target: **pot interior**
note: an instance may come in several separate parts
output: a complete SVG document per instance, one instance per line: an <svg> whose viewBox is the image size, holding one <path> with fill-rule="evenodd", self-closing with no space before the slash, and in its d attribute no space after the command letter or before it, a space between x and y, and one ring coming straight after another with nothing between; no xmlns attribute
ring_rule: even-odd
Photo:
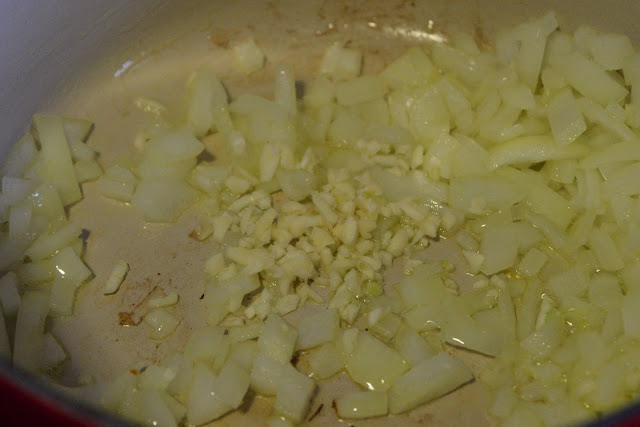
<svg viewBox="0 0 640 427"><path fill-rule="evenodd" d="M274 63L282 62L294 64L297 80L308 81L315 75L322 53L333 41L345 41L364 52L364 72L378 72L406 47L444 42L458 31L469 32L480 45L490 45L496 30L555 9L564 30L585 23L601 29L628 34L633 40L640 41L640 29L635 20L640 14L640 3L635 1L604 2L598 1L531 2L450 0L446 1L348 1L344 0L276 1L245 0L232 2L217 1L151 2L149 8L128 2L92 2L90 6L80 2L55 2L61 9L47 17L42 10L35 15L45 23L33 37L45 37L47 29L67 19L72 31L83 31L84 16L95 23L85 40L65 36L55 40L57 44L50 47L45 40L30 40L24 49L34 49L35 63L25 54L16 56L14 70L27 69L32 80L49 70L35 86L18 76L8 89L6 79L0 95L3 104L24 89L14 111L2 117L7 142L25 127L31 112L42 111L87 118L96 124L88 144L99 151L102 166L114 165L131 148L137 128L149 117L134 105L136 98L155 99L169 108L169 115L179 115L189 74L201 67L213 68L232 96L255 91L271 97ZM196 223L194 215L185 215L172 226L145 223L139 213L98 195L92 182L84 185L85 199L71 209L70 214L91 232L85 258L95 277L78 292L73 317L53 320L53 331L71 356L60 382L71 386L87 375L105 381L125 370L159 362L170 352L182 348L191 330L205 324L201 299L205 260L217 250L214 244L197 242L188 236ZM400 417L397 422L406 425L429 423L435 425L487 425L487 395L483 385L479 381ZM144 326L121 326L121 313L133 313L156 288L181 295L176 314L183 320L175 333L161 343L149 340ZM266 53L267 67L248 77L237 72L228 47L251 35ZM357 387L343 374L322 384L314 405L324 407L312 424L333 424L337 417L331 409L332 396ZM271 412L269 400L256 398L246 413L234 413L224 418L222 424L258 422ZM130 273L117 295L104 296L100 290L118 259L128 260ZM457 256L447 241L429 248L429 257ZM477 373L486 361L482 356L456 351ZM389 421L376 418L357 425L384 425ZM390 283L398 280L399 271L388 271L387 278Z"/></svg>

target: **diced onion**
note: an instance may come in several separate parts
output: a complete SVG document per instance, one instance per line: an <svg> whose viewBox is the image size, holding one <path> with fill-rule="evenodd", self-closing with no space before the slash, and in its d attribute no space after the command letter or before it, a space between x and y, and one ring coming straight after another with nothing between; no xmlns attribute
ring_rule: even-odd
<svg viewBox="0 0 640 427"><path fill-rule="evenodd" d="M0 358L1 358L8 362L11 360L11 344L8 333L5 316L0 307Z"/></svg>
<svg viewBox="0 0 640 427"><path fill-rule="evenodd" d="M202 364L197 364L194 369L193 381L190 386L189 395L187 403L187 418L189 422L195 425L200 425L213 420L232 410L232 407L223 402L215 393L216 383L216 375L208 368Z"/></svg>
<svg viewBox="0 0 640 427"><path fill-rule="evenodd" d="M274 405L274 410L294 422L298 423L302 422L307 413L311 399L315 391L316 387L315 383L305 375L295 370L289 370L281 380L276 393L276 399Z"/></svg>
<svg viewBox="0 0 640 427"><path fill-rule="evenodd" d="M20 279L15 272L9 272L0 278L0 302L2 305L3 315L6 317L10 317L17 314L20 304L21 298L18 291L20 283Z"/></svg>
<svg viewBox="0 0 640 427"><path fill-rule="evenodd" d="M174 332L180 322L177 318L163 308L157 308L146 314L143 321L147 327L150 338L156 340L163 340Z"/></svg>
<svg viewBox="0 0 640 427"><path fill-rule="evenodd" d="M47 315L49 311L49 297L45 292L39 291L33 291L23 294L21 304L17 315L15 335L13 346L13 362L16 367L33 372L37 372L42 368L44 345L44 328Z"/></svg>
<svg viewBox="0 0 640 427"><path fill-rule="evenodd" d="M361 332L358 336L354 350L350 355L347 361L346 366L347 371L353 380L365 387L371 390L388 390L392 385L409 367L400 354L386 345L376 338L365 332Z"/></svg>
<svg viewBox="0 0 640 427"><path fill-rule="evenodd" d="M472 380L473 376L470 370L458 360L444 352L420 363L398 379L392 386L389 392L389 409L391 413L398 414L443 395Z"/></svg>
<svg viewBox="0 0 640 427"><path fill-rule="evenodd" d="M59 193L62 201L65 206L80 200L82 196L73 167L71 156L65 134L62 121L59 117L40 115L34 116L34 122L39 134L41 146L42 146L41 152L43 160L43 175L55 186Z"/></svg>
<svg viewBox="0 0 640 427"><path fill-rule="evenodd" d="M175 293L171 293L163 297L153 298L149 300L148 305L150 307L162 307L171 306L177 304L179 300L179 295Z"/></svg>
<svg viewBox="0 0 640 427"><path fill-rule="evenodd" d="M289 325L278 315L272 314L267 318L263 332L258 341L258 345L261 351L278 361L284 363L288 362L292 357L298 333L295 328Z"/></svg>
<svg viewBox="0 0 640 427"><path fill-rule="evenodd" d="M263 67L265 60L264 54L255 42L253 38L247 40L234 46L233 51L234 57L242 71L247 74L257 71Z"/></svg>
<svg viewBox="0 0 640 427"><path fill-rule="evenodd" d="M342 396L335 400L336 409L340 417L349 418L365 418L386 415L388 411L388 398L387 393L378 391L366 391L364 392L355 392Z"/></svg>
<svg viewBox="0 0 640 427"><path fill-rule="evenodd" d="M52 261L56 271L53 285L51 289L50 302L51 311L58 315L71 315L72 313L76 289L92 274L89 269L70 247L63 249L55 255Z"/></svg>
<svg viewBox="0 0 640 427"><path fill-rule="evenodd" d="M66 353L63 348L53 335L49 333L45 333L44 338L44 346L43 351L44 357L43 364L43 368L53 368L63 362L67 357Z"/></svg>
<svg viewBox="0 0 640 427"><path fill-rule="evenodd" d="M112 294L117 292L124 279L126 275L129 270L129 264L122 260L119 260L114 267L111 272L105 284L102 292L106 295Z"/></svg>

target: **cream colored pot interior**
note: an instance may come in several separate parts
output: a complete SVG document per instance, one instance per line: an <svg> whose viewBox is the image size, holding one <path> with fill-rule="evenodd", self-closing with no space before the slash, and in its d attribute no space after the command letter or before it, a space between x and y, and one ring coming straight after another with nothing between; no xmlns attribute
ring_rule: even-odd
<svg viewBox="0 0 640 427"><path fill-rule="evenodd" d="M25 1L4 5L0 20L2 78L0 92L2 144L0 154L4 155L17 135L26 128L31 114L39 110L84 117L96 123L90 144L100 152L103 165L113 164L132 144L136 128L145 118L132 102L139 96L152 98L171 106L180 100L188 74L203 65L214 69L233 95L258 88L269 94L274 61L292 62L299 80L311 77L322 52L332 41L345 40L365 52L365 71L379 71L402 47L440 42L455 30L470 31L479 43L488 44L496 29L554 9L564 29L583 22L603 29L625 33L640 43L640 1L507 1L459 0L435 1L248 0L236 1L107 1L53 0L45 2ZM203 324L201 296L204 261L216 248L187 237L195 221L187 215L172 227L144 223L141 216L95 194L90 183L85 186L86 200L72 208L71 214L91 231L86 259L96 277L79 292L73 318L55 320L54 330L72 357L64 380L71 384L87 373L99 379L111 378L126 369L159 361L170 351L183 345L191 329ZM430 405L414 410L402 418L403 424L487 425L484 413L486 402L481 383L475 383ZM119 314L125 312L141 315L135 308L157 287L181 295L177 311L184 321L170 338L159 343L149 340L143 327L121 327ZM252 34L268 58L267 68L247 78L236 73L227 49L231 42ZM127 259L132 269L118 294L106 297L99 290L117 259ZM221 423L255 423L269 412L269 401L257 399L247 413L227 416ZM336 389L355 388L343 375L322 386L313 406L329 406ZM334 411L324 409L312 423L329 424L336 420ZM432 256L450 256L445 244L433 247ZM476 369L484 363L481 357L467 354L466 359ZM382 419L357 424L384 425L389 421Z"/></svg>

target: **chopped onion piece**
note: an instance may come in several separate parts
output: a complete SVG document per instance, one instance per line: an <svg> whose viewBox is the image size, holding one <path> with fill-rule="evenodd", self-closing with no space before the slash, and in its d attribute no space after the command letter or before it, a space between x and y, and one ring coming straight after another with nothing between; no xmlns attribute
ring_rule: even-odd
<svg viewBox="0 0 640 427"><path fill-rule="evenodd" d="M295 370L295 368L287 363L283 363L275 359L263 352L259 352L254 361L251 373L251 386L254 391L269 396L273 396L277 394L280 383L284 375L291 370Z"/></svg>
<svg viewBox="0 0 640 427"><path fill-rule="evenodd" d="M492 169L496 169L501 166L513 164L528 164L557 159L569 159L583 157L589 151L583 146L577 145L559 146L550 136L528 136L514 139L498 146L490 151L489 166Z"/></svg>
<svg viewBox="0 0 640 427"><path fill-rule="evenodd" d="M55 270L51 260L49 259L44 259L46 260L34 261L20 265L17 270L17 274L21 282L26 285L31 286L54 280L55 274Z"/></svg>
<svg viewBox="0 0 640 427"><path fill-rule="evenodd" d="M12 357L11 349L11 345L7 330L6 319L2 309L0 306L0 358L9 363Z"/></svg>
<svg viewBox="0 0 640 427"><path fill-rule="evenodd" d="M239 67L244 73L249 74L259 70L264 66L265 58L264 54L253 38L250 38L234 46L232 50L235 59Z"/></svg>
<svg viewBox="0 0 640 427"><path fill-rule="evenodd" d="M18 178L23 176L27 170L28 166L34 161L37 156L37 148L32 135L28 133L19 139L11 149L0 166L0 176L5 177L11 177Z"/></svg>
<svg viewBox="0 0 640 427"><path fill-rule="evenodd" d="M522 274L529 277L536 275L548 260L548 256L543 252L536 248L531 248L525 255L521 260L518 266L517 270Z"/></svg>
<svg viewBox="0 0 640 427"><path fill-rule="evenodd" d="M263 332L258 341L258 345L261 351L278 361L282 363L286 363L291 359L298 334L295 328L286 323L281 317L275 314L271 314L266 320Z"/></svg>
<svg viewBox="0 0 640 427"><path fill-rule="evenodd" d="M594 228L591 232L590 245L593 251L594 251L602 269L606 270L615 271L622 269L624 266L624 262L614 242L606 231L601 228Z"/></svg>
<svg viewBox="0 0 640 427"><path fill-rule="evenodd" d="M216 377L214 373L202 363L197 363L194 369L193 378L189 391L187 403L187 417L189 422L195 425L200 425L211 421L218 418L233 409L232 407L222 401L216 392Z"/></svg>
<svg viewBox="0 0 640 427"><path fill-rule="evenodd" d="M52 260L53 265L56 271L53 285L51 289L50 302L52 313L59 315L71 315L75 296L76 289L92 274L88 268L70 247L63 249L54 256Z"/></svg>
<svg viewBox="0 0 640 427"><path fill-rule="evenodd" d="M398 379L391 387L389 391L389 411L393 414L399 414L448 393L473 379L473 374L462 362L445 353L441 353L432 358L426 359Z"/></svg>
<svg viewBox="0 0 640 427"><path fill-rule="evenodd" d="M123 260L119 260L113 268L103 288L103 294L108 295L116 293L124 280L129 270L129 265ZM152 306L151 304L148 305Z"/></svg>
<svg viewBox="0 0 640 427"><path fill-rule="evenodd" d="M435 352L423 338L414 330L406 326L403 326L395 337L394 346L411 366L415 366L425 359L435 356Z"/></svg>
<svg viewBox="0 0 640 427"><path fill-rule="evenodd" d="M556 142L561 145L567 145L573 141L586 131L587 127L581 112L570 90L566 89L556 95L550 103L548 109L548 118L553 136Z"/></svg>
<svg viewBox="0 0 640 427"><path fill-rule="evenodd" d="M165 400L160 392L149 390L136 390L129 394L125 395L125 399L119 411L124 417L141 424L173 427L178 425L171 410L167 405Z"/></svg>
<svg viewBox="0 0 640 427"><path fill-rule="evenodd" d="M356 49L346 48L341 42L336 42L329 47L325 52L321 63L320 72L325 75L331 76L334 80L344 80L354 78L360 74L362 65L362 53Z"/></svg>
<svg viewBox="0 0 640 427"><path fill-rule="evenodd" d="M386 415L388 412L388 397L386 392L378 391L365 391L363 392L355 392L344 395L335 400L335 406L339 416L345 418L365 418Z"/></svg>
<svg viewBox="0 0 640 427"><path fill-rule="evenodd" d="M11 206L9 213L9 235L15 238L21 237L28 232L31 224L32 216L32 210L30 206L22 205Z"/></svg>
<svg viewBox="0 0 640 427"><path fill-rule="evenodd" d="M461 307L452 306L447 309L448 315L445 315L445 323L441 331L441 339L451 345L456 346L475 351L490 356L496 356L500 354L504 346L504 333L501 327L495 328L493 323L487 327L474 318L461 312Z"/></svg>
<svg viewBox="0 0 640 427"><path fill-rule="evenodd" d="M43 369L53 368L57 366L64 361L67 357L66 353L63 348L55 337L50 333L44 333L44 345L43 343L44 350Z"/></svg>
<svg viewBox="0 0 640 427"><path fill-rule="evenodd" d="M34 261L38 261L50 256L62 248L70 244L80 235L82 230L80 225L75 222L70 222L52 234L47 235L43 235L36 240L27 250L25 254Z"/></svg>
<svg viewBox="0 0 640 427"><path fill-rule="evenodd" d="M31 372L38 372L42 367L44 353L44 327L46 318L49 311L49 297L44 291L31 291L23 294L21 304L17 315L15 335L13 346L13 362L15 367Z"/></svg>
<svg viewBox="0 0 640 427"><path fill-rule="evenodd" d="M105 170L105 173L97 180L98 189L103 196L125 202L130 202L134 193L136 182L137 181L131 171L125 168L118 166L111 166Z"/></svg>
<svg viewBox="0 0 640 427"><path fill-rule="evenodd" d="M277 179L283 191L288 198L295 201L301 200L309 196L313 190L315 190L318 185L316 176L307 172L299 170L288 170L280 169L276 175Z"/></svg>
<svg viewBox="0 0 640 427"><path fill-rule="evenodd" d="M630 40L627 36L620 34L602 34L594 37L590 41L590 51L594 60L606 70L617 70L622 69L626 59L634 53L633 47Z"/></svg>
<svg viewBox="0 0 640 427"><path fill-rule="evenodd" d="M151 160L160 163L173 163L194 158L198 156L204 149L204 145L189 132L185 130L177 130L152 139L145 145L145 156ZM117 168L120 173L126 172L121 168ZM111 169L112 175L116 171L110 168L107 172ZM127 179L133 175L126 174Z"/></svg>
<svg viewBox="0 0 640 427"><path fill-rule="evenodd" d="M192 362L201 361L214 366L221 366L227 356L229 348L229 340L228 336L224 334L224 328L216 326L208 326L196 330L190 335L184 349L184 355L185 359Z"/></svg>
<svg viewBox="0 0 640 427"><path fill-rule="evenodd" d="M85 119L70 117L63 117L63 126L65 134L68 140L74 140L78 141L85 142L91 133L93 129L94 125L91 121Z"/></svg>
<svg viewBox="0 0 640 427"><path fill-rule="evenodd" d="M147 220L155 222L169 222L175 220L184 209L194 202L197 196L196 191L184 182L166 178L160 179L143 179L138 185L131 199L132 204L138 208L145 216Z"/></svg>
<svg viewBox="0 0 640 427"><path fill-rule="evenodd" d="M353 352L349 355L346 365L347 371L352 379L361 385L371 390L388 390L392 385L409 367L400 354L396 351L387 346L381 341L365 332L360 332L358 336Z"/></svg>
<svg viewBox="0 0 640 427"><path fill-rule="evenodd" d="M327 343L311 351L308 356L309 367L313 376L322 379L331 377L342 370L345 366L344 362L333 343Z"/></svg>
<svg viewBox="0 0 640 427"><path fill-rule="evenodd" d="M170 368L154 365L150 365L139 375L138 386L139 388L148 390L165 391L176 376L176 371Z"/></svg>
<svg viewBox="0 0 640 427"><path fill-rule="evenodd" d="M252 371L253 365L259 351L256 340L248 340L247 341L235 342L233 343L230 351L228 360L232 360L249 373Z"/></svg>
<svg viewBox="0 0 640 427"><path fill-rule="evenodd" d="M296 423L301 423L309 410L310 402L316 388L315 382L303 374L295 370L288 370L283 376L277 389L276 398L274 405L274 409L277 413L282 415Z"/></svg>
<svg viewBox="0 0 640 427"><path fill-rule="evenodd" d="M157 308L146 314L143 320L147 328L150 338L154 340L162 340L166 338L174 332L180 322L178 319L177 319L164 308Z"/></svg>
<svg viewBox="0 0 640 427"><path fill-rule="evenodd" d="M75 173L66 137L64 131L62 119L55 116L37 115L33 117L35 126L38 131L41 145L41 152L43 160L43 168L42 173L46 179L54 185L59 192L62 202L66 206L81 200L82 196Z"/></svg>
<svg viewBox="0 0 640 427"><path fill-rule="evenodd" d="M5 317L10 317L17 314L20 304L21 299L18 290L20 284L20 280L15 272L11 271L4 274L0 279L0 302L2 306L2 310Z"/></svg>
<svg viewBox="0 0 640 427"><path fill-rule="evenodd" d="M52 185L42 184L37 186L34 192L30 195L29 200L31 202L32 210L34 216L44 216L49 222L49 229L57 229L64 225L67 221L64 207L58 193Z"/></svg>
<svg viewBox="0 0 640 427"><path fill-rule="evenodd" d="M419 46L410 48L386 67L381 74L389 86L395 88L399 88L407 86L420 86L426 82L429 82L434 75L434 66L429 58Z"/></svg>
<svg viewBox="0 0 640 427"><path fill-rule="evenodd" d="M226 91L216 76L210 70L199 70L189 82L189 101L187 115L187 122L196 137L203 137L214 125L217 131L225 135L230 135L233 130L233 124L229 115L227 97Z"/></svg>
<svg viewBox="0 0 640 427"><path fill-rule="evenodd" d="M551 65L559 71L570 85L583 95L602 105L619 102L627 96L628 92L625 87L612 78L602 67L577 52L572 52L564 55L555 55L550 58Z"/></svg>
<svg viewBox="0 0 640 427"><path fill-rule="evenodd" d="M385 93L383 81L378 76L362 76L347 81L341 82L336 85L336 90L337 102L341 105L352 105L374 100L383 97Z"/></svg>
<svg viewBox="0 0 640 427"><path fill-rule="evenodd" d="M77 179L79 183L83 183L97 180L103 173L102 168L98 162L94 160L79 160L74 164L74 168Z"/></svg>
<svg viewBox="0 0 640 427"><path fill-rule="evenodd" d="M6 199L6 202L10 205L15 205L23 201L34 189L34 183L29 180L4 176L2 179L2 193Z"/></svg>
<svg viewBox="0 0 640 427"><path fill-rule="evenodd" d="M171 293L163 297L153 298L148 301L148 307L166 307L174 305L179 301L179 297L177 293Z"/></svg>
<svg viewBox="0 0 640 427"><path fill-rule="evenodd" d="M309 349L333 340L337 333L339 328L339 320L337 312L332 309L327 309L312 315L307 316L300 320L298 327L298 336L296 344L296 349Z"/></svg>
<svg viewBox="0 0 640 427"><path fill-rule="evenodd" d="M247 372L232 360L225 363L216 379L214 393L226 404L235 409L240 406L249 387L251 378Z"/></svg>
<svg viewBox="0 0 640 427"><path fill-rule="evenodd" d="M275 74L276 74L274 98L275 102L283 107L289 114L294 115L297 113L297 105L294 70L290 65L282 64L277 64Z"/></svg>

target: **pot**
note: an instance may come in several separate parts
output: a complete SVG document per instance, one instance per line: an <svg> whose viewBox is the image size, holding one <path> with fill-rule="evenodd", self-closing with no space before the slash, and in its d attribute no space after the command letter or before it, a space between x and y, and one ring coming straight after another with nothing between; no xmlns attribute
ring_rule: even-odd
<svg viewBox="0 0 640 427"><path fill-rule="evenodd" d="M277 1L243 0L232 2L195 0L130 2L123 0L102 1L52 0L45 3L29 1L5 5L0 20L0 39L9 41L0 46L0 61L3 77L0 89L1 158L27 126L32 113L44 111L88 118L96 123L90 144L100 152L103 164L111 164L126 151L144 117L132 104L137 97L153 98L168 105L179 102L188 73L202 66L213 68L233 96L250 90L270 93L271 76L267 70L245 78L236 72L227 47L250 34L260 44L270 62L293 62L299 79L311 77L325 48L333 41L346 40L365 53L364 71L378 71L399 51L413 45L438 42L459 29L471 33L478 43L489 43L496 30L552 9L558 14L561 28L569 30L582 23L625 34L640 43L640 3L633 0L611 2L578 0L526 2L476 0L354 1L341 0ZM139 218L87 191L87 199L70 210L92 233L86 259L96 277L78 295L74 317L54 321L53 328L71 357L62 382L90 374L99 379L112 378L127 366L148 364L162 359L170 349L184 344L190 329L185 326L160 345L146 339L145 330L123 327L117 320L120 312L132 311L157 287L180 291L181 302L177 312L191 328L203 324L199 311L193 309L202 289L186 285L202 280L203 265L211 248L183 238L194 225L188 217L170 229L144 224ZM4 413L26 422L59 420L62 424L111 424L119 421L84 406L3 365L1 397ZM405 425L424 423L470 425L486 422L481 384L474 384L402 419ZM117 259L127 259L131 266L128 288L106 301L100 294L100 288ZM243 417L233 415L224 419L228 423L259 422L270 409L258 403ZM638 409L633 407L610 420L630 422ZM318 416L313 423L328 424L335 422L335 415ZM482 362L471 357L468 363L478 367ZM383 425L382 419L368 424ZM462 401L466 411L458 410Z"/></svg>

